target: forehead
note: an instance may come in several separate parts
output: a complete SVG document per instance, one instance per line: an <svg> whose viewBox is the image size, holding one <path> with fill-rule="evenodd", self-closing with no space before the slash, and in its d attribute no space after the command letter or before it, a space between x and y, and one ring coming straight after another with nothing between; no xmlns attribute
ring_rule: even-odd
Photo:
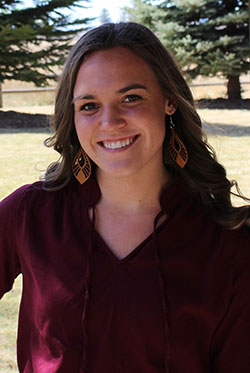
<svg viewBox="0 0 250 373"><path fill-rule="evenodd" d="M81 80L81 84L89 84L100 83L106 81L106 85L121 80L131 80L131 84L135 80L145 81L143 83L156 83L157 79L151 68L146 61L130 49L125 47L116 47L105 50L100 50L92 53L86 56L79 69L77 76L77 83Z"/></svg>

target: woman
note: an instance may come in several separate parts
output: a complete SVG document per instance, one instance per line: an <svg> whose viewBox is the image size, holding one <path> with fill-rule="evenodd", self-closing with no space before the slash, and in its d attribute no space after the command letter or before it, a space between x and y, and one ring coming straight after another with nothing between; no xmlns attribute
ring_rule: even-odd
<svg viewBox="0 0 250 373"><path fill-rule="evenodd" d="M146 27L134 23L105 24L86 33L72 49L59 84L53 121L55 134L46 142L61 154L61 161L49 167L44 181L20 188L3 202L1 208L1 260L0 295L11 289L15 277L22 271L23 277L23 294L20 312L18 340L18 363L20 372L157 373L249 372L250 364L250 257L249 206L237 208L232 206L230 199L232 183L227 180L225 171L206 142L190 91L172 58L159 41Z"/></svg>

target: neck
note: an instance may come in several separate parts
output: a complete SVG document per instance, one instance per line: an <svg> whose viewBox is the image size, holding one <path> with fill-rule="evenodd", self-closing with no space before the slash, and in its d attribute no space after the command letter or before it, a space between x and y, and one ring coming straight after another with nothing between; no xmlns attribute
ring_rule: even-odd
<svg viewBox="0 0 250 373"><path fill-rule="evenodd" d="M153 211L158 211L160 207L159 199L162 188L171 181L171 177L163 164L158 169L154 169L149 172L149 169L145 174L142 170L133 175L118 177L106 174L98 168L97 173L97 178L101 191L102 197L99 203L104 206L130 214L139 212L144 213L149 213Z"/></svg>

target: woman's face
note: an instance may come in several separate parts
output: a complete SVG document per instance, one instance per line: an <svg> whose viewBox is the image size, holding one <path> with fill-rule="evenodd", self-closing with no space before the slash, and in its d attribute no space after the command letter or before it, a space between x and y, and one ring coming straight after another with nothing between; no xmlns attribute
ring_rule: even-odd
<svg viewBox="0 0 250 373"><path fill-rule="evenodd" d="M75 126L81 146L92 160L98 165L99 171L115 176L129 176L141 170L147 170L147 167L162 167L162 146L165 135L165 114L173 113L173 104L164 97L156 77L148 64L131 50L123 47L116 47L111 49L94 52L88 56L79 69L73 94Z"/></svg>

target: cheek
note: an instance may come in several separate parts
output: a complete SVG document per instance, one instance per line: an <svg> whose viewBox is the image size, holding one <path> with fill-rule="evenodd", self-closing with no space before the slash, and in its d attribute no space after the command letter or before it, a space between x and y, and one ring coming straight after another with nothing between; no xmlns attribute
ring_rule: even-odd
<svg viewBox="0 0 250 373"><path fill-rule="evenodd" d="M152 111L147 117L147 129L152 132L151 133L157 137L161 136L165 137L166 126L165 117L165 113L161 112L161 113L154 111Z"/></svg>
<svg viewBox="0 0 250 373"><path fill-rule="evenodd" d="M165 137L166 133L165 116L161 118L156 122L154 122L154 128L152 134L154 137L154 144L155 142L156 146L160 146L163 144Z"/></svg>
<svg viewBox="0 0 250 373"><path fill-rule="evenodd" d="M81 114L81 112L75 112L74 117L75 126L77 131L79 131L85 128L86 126L87 128L87 122L85 118Z"/></svg>
<svg viewBox="0 0 250 373"><path fill-rule="evenodd" d="M93 135L93 127L91 122L80 114L81 113L76 113L74 117L75 128L78 136L78 138L81 144L86 143L90 143L91 139Z"/></svg>

